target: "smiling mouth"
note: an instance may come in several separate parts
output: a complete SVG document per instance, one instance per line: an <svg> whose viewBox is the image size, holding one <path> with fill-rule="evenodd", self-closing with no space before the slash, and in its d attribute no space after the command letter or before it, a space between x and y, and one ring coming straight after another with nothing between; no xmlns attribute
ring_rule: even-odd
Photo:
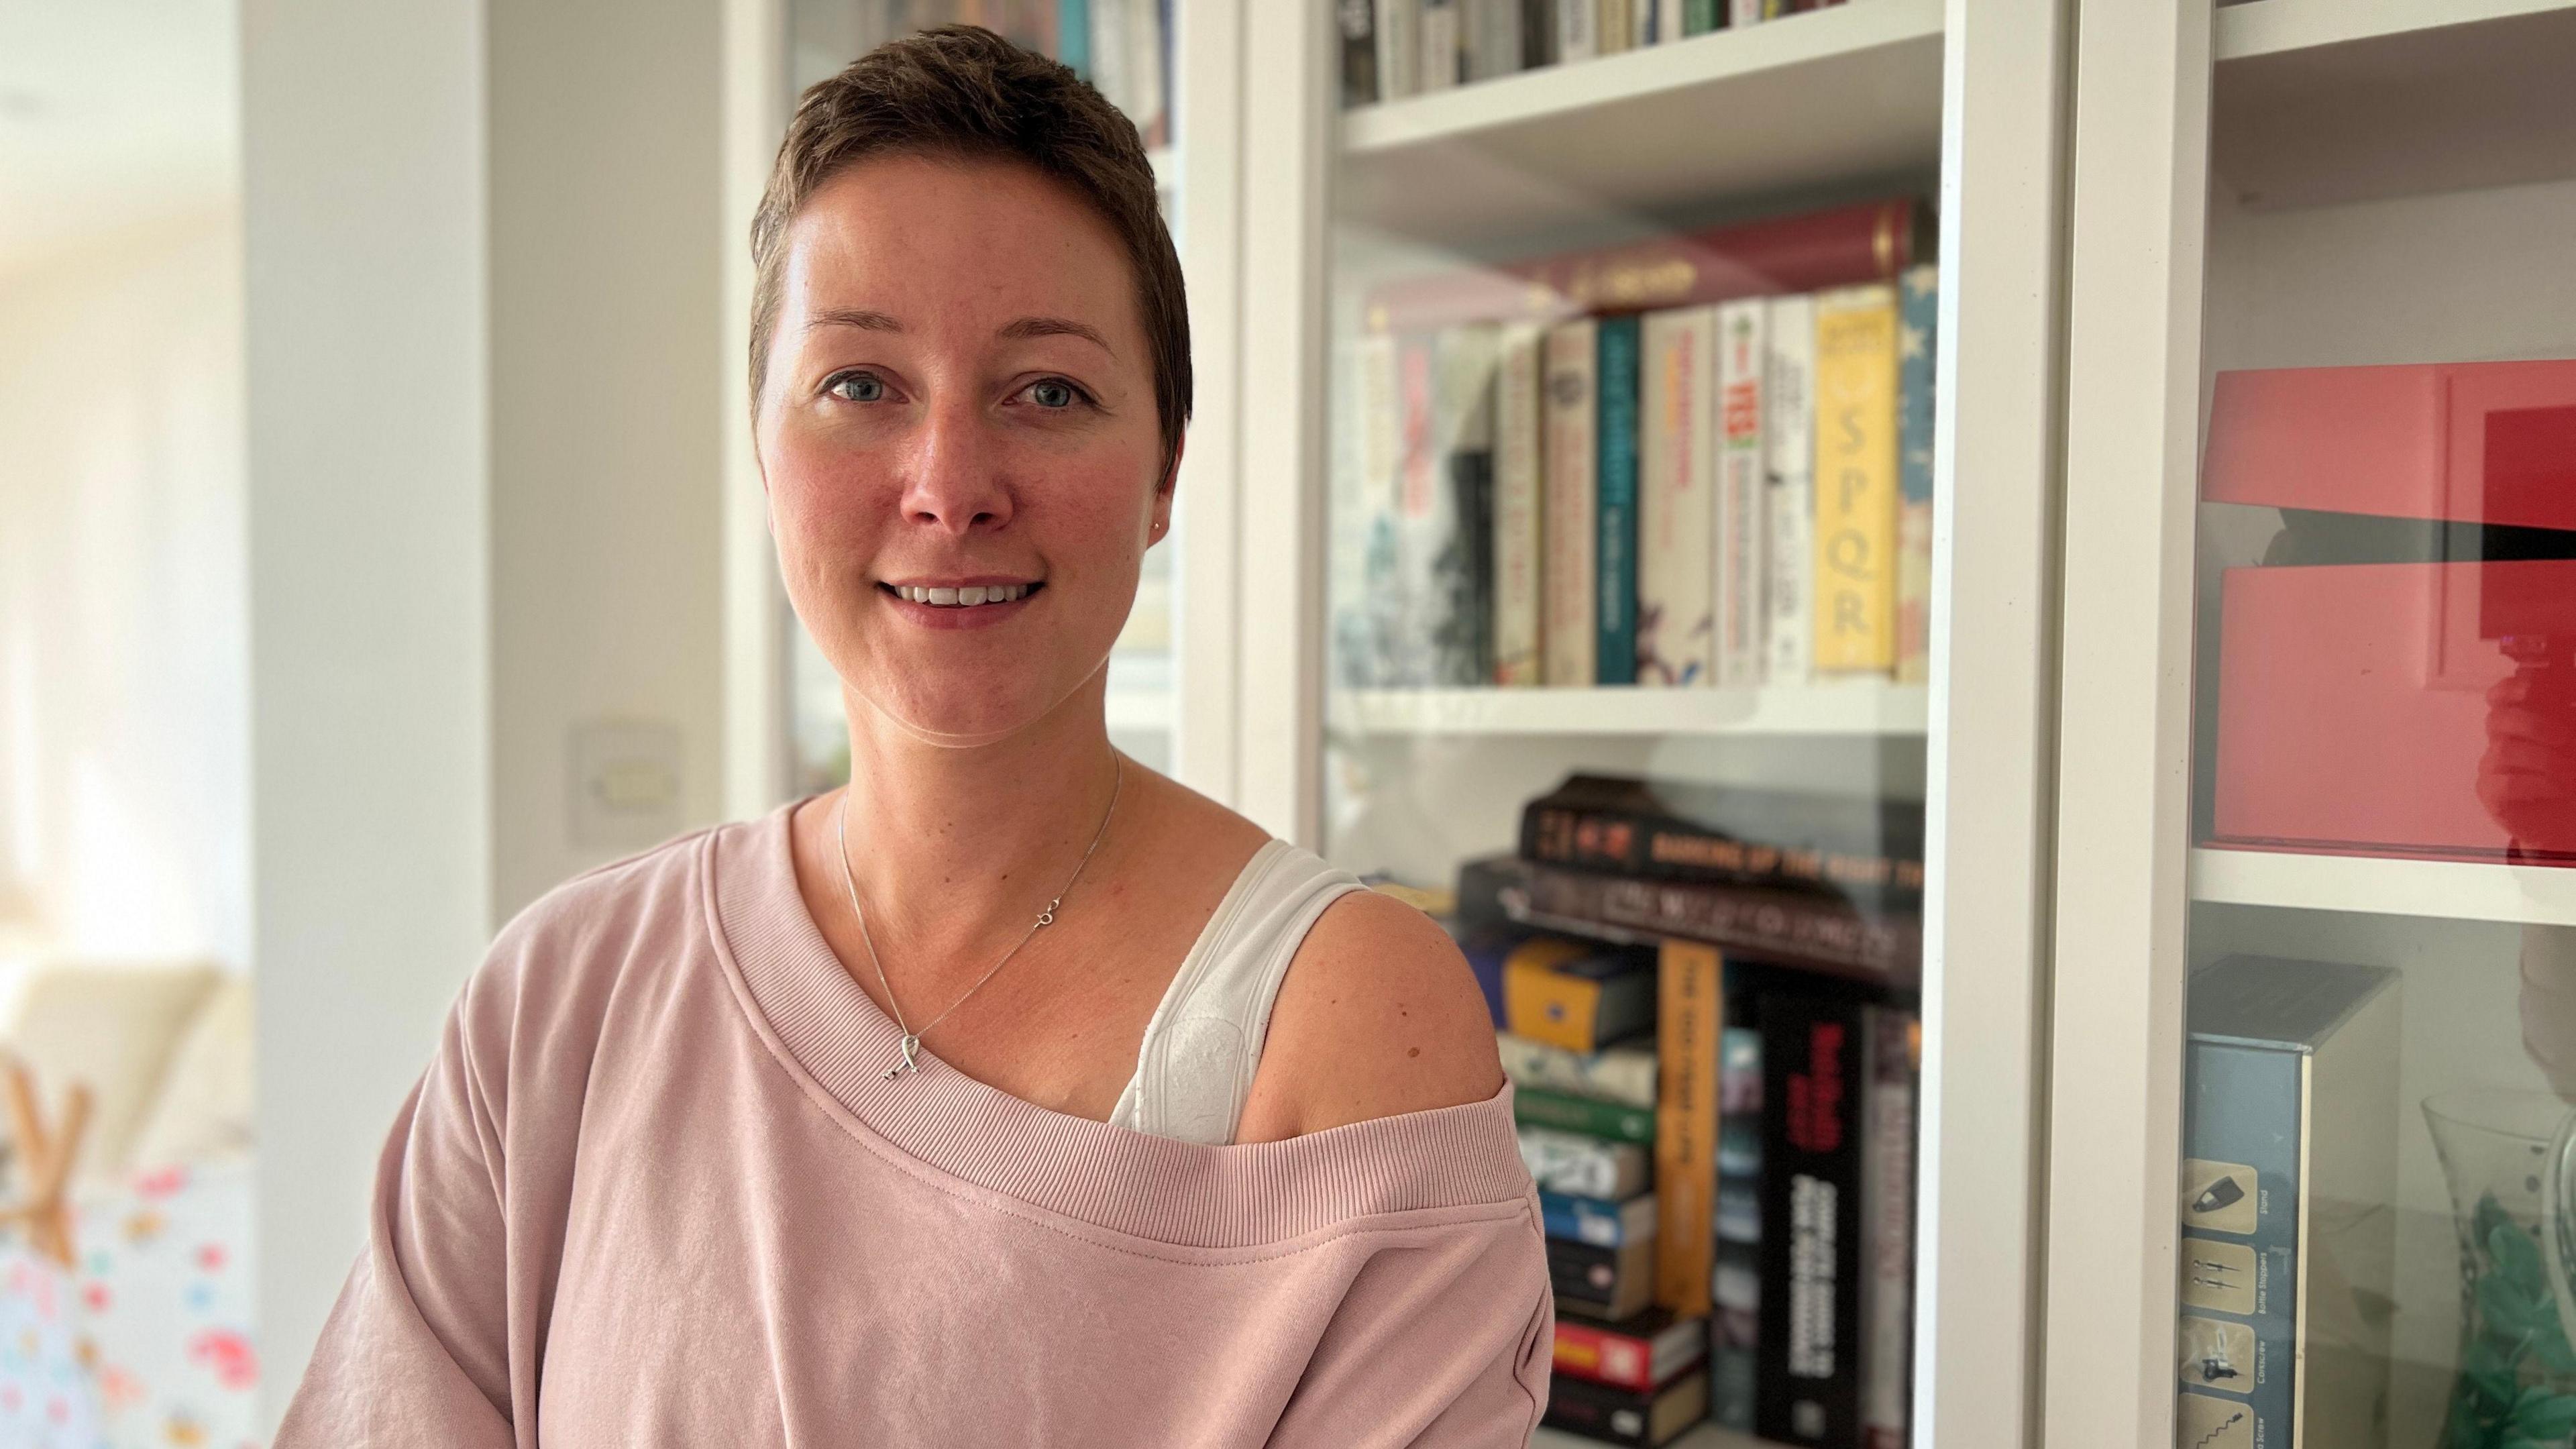
<svg viewBox="0 0 2576 1449"><path fill-rule="evenodd" d="M1017 601L1043 588L1043 583L1033 583L950 587L940 586L902 586L880 583L878 587L909 601L941 608L969 608Z"/></svg>

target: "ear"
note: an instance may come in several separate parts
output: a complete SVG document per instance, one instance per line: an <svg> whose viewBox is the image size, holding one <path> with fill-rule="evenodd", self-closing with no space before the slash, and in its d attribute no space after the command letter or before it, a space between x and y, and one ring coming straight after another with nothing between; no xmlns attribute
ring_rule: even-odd
<svg viewBox="0 0 2576 1449"><path fill-rule="evenodd" d="M1155 490L1152 521L1148 544L1159 542L1169 531L1177 484L1177 474L1185 447L1187 434L1185 430L1175 441L1170 459Z"/></svg>

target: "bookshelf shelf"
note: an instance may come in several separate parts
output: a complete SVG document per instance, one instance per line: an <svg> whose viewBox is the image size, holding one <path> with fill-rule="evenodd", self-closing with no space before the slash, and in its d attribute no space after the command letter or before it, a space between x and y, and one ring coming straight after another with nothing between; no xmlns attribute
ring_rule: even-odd
<svg viewBox="0 0 2576 1449"><path fill-rule="evenodd" d="M2195 901L2454 919L2576 926L2576 869L2199 848L2190 853L2190 893Z"/></svg>
<svg viewBox="0 0 2576 1449"><path fill-rule="evenodd" d="M2218 12L2211 166L2249 207L2292 207L2550 180L2576 175L2576 109L2567 104L2569 74L2576 73L2576 5L2563 0L2261 0Z"/></svg>
<svg viewBox="0 0 2576 1449"><path fill-rule="evenodd" d="M1634 688L1468 688L1425 690L1344 690L1331 693L1331 724L1346 733L1380 735L1918 735L1925 732L1928 712L1926 687L1859 679L1822 684L1743 690Z"/></svg>
<svg viewBox="0 0 2576 1449"><path fill-rule="evenodd" d="M1349 111L1342 120L1344 163L1336 210L1347 219L1427 241L1475 242L1567 225L1594 225L1604 213L1649 212L1738 195L1880 178L1936 164L1940 134L1943 7L1939 0L1861 0L1769 23L1542 69Z"/></svg>
<svg viewBox="0 0 2576 1449"><path fill-rule="evenodd" d="M1704 1423L1669 1443L1666 1449L1776 1449L1772 1442ZM1529 1441L1533 1449L1593 1449L1600 1441L1541 1427Z"/></svg>

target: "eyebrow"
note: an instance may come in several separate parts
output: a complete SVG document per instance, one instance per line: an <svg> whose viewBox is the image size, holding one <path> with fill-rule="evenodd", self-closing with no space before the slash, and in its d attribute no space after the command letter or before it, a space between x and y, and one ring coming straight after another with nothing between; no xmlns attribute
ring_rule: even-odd
<svg viewBox="0 0 2576 1449"><path fill-rule="evenodd" d="M1049 316L1028 316L1014 320L998 330L996 336L1008 340L1023 340L1054 336L1069 336L1084 339L1114 356L1114 350L1101 332L1087 324L1068 318ZM809 329L827 326L844 326L873 331L899 333L904 331L902 324L890 314L870 309L831 309L817 313L808 324Z"/></svg>

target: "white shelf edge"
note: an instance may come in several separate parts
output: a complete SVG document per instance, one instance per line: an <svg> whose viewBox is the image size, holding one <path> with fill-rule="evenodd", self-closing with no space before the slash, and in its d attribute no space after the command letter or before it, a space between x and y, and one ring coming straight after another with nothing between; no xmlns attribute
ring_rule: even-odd
<svg viewBox="0 0 2576 1449"><path fill-rule="evenodd" d="M2218 10L2215 56L2221 62L2276 55L2355 41L2387 38L2485 21L2575 9L2571 0L2252 0Z"/></svg>
<svg viewBox="0 0 2576 1449"><path fill-rule="evenodd" d="M1928 727L1928 687L1863 679L1810 685L1745 689L1659 688L1628 686L1569 688L1335 689L1328 697L1328 720L1338 731L1376 735L1919 735Z"/></svg>
<svg viewBox="0 0 2576 1449"><path fill-rule="evenodd" d="M2576 925L2576 869L2294 853L2200 847L2190 852L2190 894L2194 901L2529 924Z"/></svg>
<svg viewBox="0 0 2576 1449"><path fill-rule="evenodd" d="M1460 85L1453 89L1357 107L1343 113L1341 137L1345 155L1363 156L1574 112L1608 102L1709 84L1735 76L1805 64L1839 55L1941 36L1944 0L1852 0L1848 3L1739 29L1725 29L1685 39Z"/></svg>

